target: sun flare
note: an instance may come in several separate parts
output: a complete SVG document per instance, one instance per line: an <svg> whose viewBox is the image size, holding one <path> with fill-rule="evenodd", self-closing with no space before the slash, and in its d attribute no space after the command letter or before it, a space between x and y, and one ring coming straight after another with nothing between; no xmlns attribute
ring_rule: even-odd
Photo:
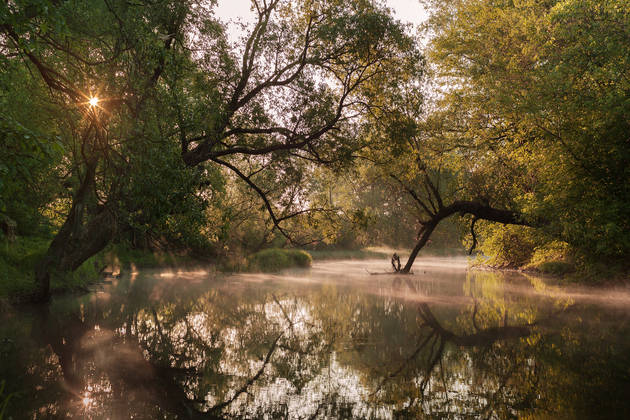
<svg viewBox="0 0 630 420"><path fill-rule="evenodd" d="M90 106L94 107L95 106L98 104L99 100L97 97L91 97L89 100L89 102Z"/></svg>

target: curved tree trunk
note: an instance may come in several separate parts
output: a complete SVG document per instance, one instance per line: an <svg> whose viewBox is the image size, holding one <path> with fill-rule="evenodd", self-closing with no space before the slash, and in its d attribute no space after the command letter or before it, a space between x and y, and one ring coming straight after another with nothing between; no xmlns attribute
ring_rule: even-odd
<svg viewBox="0 0 630 420"><path fill-rule="evenodd" d="M432 215L429 221L424 224L420 232L420 237L416 245L412 251L401 273L409 273L417 256L420 251L426 244L434 230L441 221L455 214L460 213L461 215L468 214L473 215L476 219L480 219L507 224L535 227L540 223L533 223L524 219L522 215L514 211L494 208L479 201L456 201L445 207L440 207L439 211Z"/></svg>
<svg viewBox="0 0 630 420"><path fill-rule="evenodd" d="M36 267L35 276L37 289L33 301L46 302L50 297L50 281L52 273L68 273L77 269L88 259L104 249L111 240L115 231L115 224L114 219L109 211L104 209L85 226L81 226L70 235L58 235L51 244L46 254ZM67 242L62 240L68 238Z"/></svg>
<svg viewBox="0 0 630 420"><path fill-rule="evenodd" d="M32 300L39 302L46 302L50 297L50 281L52 273L65 273L74 271L89 258L104 249L114 235L116 224L112 211L105 206L95 209L90 209L94 187L96 162L92 162L87 167L87 171L75 196L69 213L61 228L51 243L45 255L35 267L35 274L36 290Z"/></svg>
<svg viewBox="0 0 630 420"><path fill-rule="evenodd" d="M432 221L422 227L420 238L416 244L409 257L404 267L400 272L403 273L409 273L414 262L420 250L425 246L429 239L432 233L439 223L441 219L436 221Z"/></svg>

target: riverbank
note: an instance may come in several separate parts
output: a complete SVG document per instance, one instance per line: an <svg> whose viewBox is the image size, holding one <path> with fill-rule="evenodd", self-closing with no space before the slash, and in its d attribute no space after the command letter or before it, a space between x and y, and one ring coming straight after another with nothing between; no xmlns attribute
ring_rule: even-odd
<svg viewBox="0 0 630 420"><path fill-rule="evenodd" d="M289 268L309 268L312 261L337 260L363 260L390 257L392 251L383 249L331 250L266 249L245 257L216 259L212 260L194 257L184 252L170 252L135 249L123 244L114 244L87 261L73 273L55 276L51 280L51 293L54 295L85 292L89 286L102 282L112 275L116 277L127 272L145 269L168 268L179 268L192 269L214 265L220 271L228 273L237 272L274 272ZM15 303L26 302L36 289L33 275L36 263L43 257L49 245L49 240L36 237L17 237L11 242L5 241L0 250L0 298Z"/></svg>
<svg viewBox="0 0 630 420"><path fill-rule="evenodd" d="M527 264L521 267L505 266L497 266L487 263L487 260L478 258L470 262L470 267L477 270L499 272L515 272L550 278L562 284L577 284L586 286L599 287L619 286L624 287L630 286L630 268L619 264L587 264L581 265L573 262L561 261L544 261L537 264Z"/></svg>
<svg viewBox="0 0 630 420"><path fill-rule="evenodd" d="M51 277L51 294L80 293L87 291L89 286L126 272L144 269L176 268L189 269L206 268L213 265L217 271L229 273L238 272L275 272L289 268L309 268L312 261L359 260L382 259L388 261L393 253L397 252L403 260L407 258L406 252L383 247L374 247L350 250L345 249L305 250L276 248L263 250L245 257L199 258L184 252L155 251L143 249L135 249L125 244L113 244L87 261L74 272ZM49 245L49 240L36 237L17 237L12 242L4 241L0 245L0 299L15 303L27 302L36 289L33 275L36 263L41 259ZM630 274L627 268L602 264L597 266L589 265L586 269L568 261L541 261L521 267L499 267L489 264L489 259L480 256L469 261L469 267L479 270L517 272L554 278L563 283L598 285L630 285ZM424 251L420 256L462 256L462 252L454 252L447 250L431 250L430 254Z"/></svg>
<svg viewBox="0 0 630 420"><path fill-rule="evenodd" d="M87 291L89 286L101 282L109 276L117 276L127 271L151 268L171 268L175 267L192 268L209 265L209 261L193 257L184 253L163 252L135 249L119 244L108 247L100 253L88 259L74 272L51 276L51 293L54 295ZM50 240L39 237L17 237L10 242L5 239L0 246L0 298L14 303L22 303L28 301L36 289L34 274L36 264L42 258L50 244Z"/></svg>
<svg viewBox="0 0 630 420"><path fill-rule="evenodd" d="M312 256L313 260L341 260L345 259L354 260L374 259L383 258L390 259L395 252L403 259L407 259L410 250L406 248L393 248L380 246L382 247L370 247L354 250L335 249L325 250L305 250ZM418 256L431 257L459 257L467 255L463 249L457 248L429 248L422 251Z"/></svg>
<svg viewBox="0 0 630 420"><path fill-rule="evenodd" d="M36 264L44 255L49 245L49 240L39 237L17 237L11 241L4 240L0 246L0 297L13 301L20 302L27 300L36 290L34 278L34 272ZM100 257L96 256L89 259L73 273L68 273L62 276L51 276L51 292L55 294L80 290L86 287L89 282L98 279L99 275L98 269Z"/></svg>
<svg viewBox="0 0 630 420"><path fill-rule="evenodd" d="M239 258L203 258L184 252L155 251L143 249L135 249L123 244L112 244L103 251L89 259L74 272L51 276L51 294L56 295L72 293L82 293L89 290L89 286L103 282L112 277L118 277L125 273L146 269L195 269L213 266L219 271L228 273L237 272L274 272L289 268L305 268L310 267L312 260L310 253L295 249L266 249L248 256ZM44 255L51 241L42 238L34 237L17 237L12 242L4 241L0 250L0 299L13 303L27 303L37 290L34 278L36 264ZM365 253L365 258L372 254Z"/></svg>

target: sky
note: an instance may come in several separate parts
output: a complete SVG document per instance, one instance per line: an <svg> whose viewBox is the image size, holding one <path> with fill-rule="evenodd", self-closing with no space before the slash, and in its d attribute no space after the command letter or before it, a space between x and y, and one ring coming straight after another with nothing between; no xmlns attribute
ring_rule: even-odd
<svg viewBox="0 0 630 420"><path fill-rule="evenodd" d="M428 17L422 6L418 0L386 0L386 4L392 9L394 10L395 17L405 23L410 23L416 26L423 22Z"/></svg>
<svg viewBox="0 0 630 420"><path fill-rule="evenodd" d="M395 17L404 23L410 23L415 26L421 23L427 16L418 0L386 0L385 2L394 12ZM254 16L250 9L250 0L219 0L217 8L215 9L217 16L227 20L240 20L244 23L249 23L254 21ZM234 40L238 39L238 32L235 27L230 37Z"/></svg>

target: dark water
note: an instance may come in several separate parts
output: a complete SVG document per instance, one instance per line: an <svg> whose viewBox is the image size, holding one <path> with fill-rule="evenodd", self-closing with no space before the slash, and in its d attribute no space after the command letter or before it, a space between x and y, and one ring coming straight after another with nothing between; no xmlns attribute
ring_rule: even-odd
<svg viewBox="0 0 630 420"><path fill-rule="evenodd" d="M249 418L253 419L402 418L630 418L630 295L627 290L596 291L552 286L536 277L467 270L461 261L420 259L414 276L370 275L365 271L387 270L387 261L318 263L312 270L278 275L220 276L209 272L145 273L124 277L87 295L56 298L49 307L5 308L0 316L0 377L5 383L0 409L6 404L5 418Z"/></svg>

